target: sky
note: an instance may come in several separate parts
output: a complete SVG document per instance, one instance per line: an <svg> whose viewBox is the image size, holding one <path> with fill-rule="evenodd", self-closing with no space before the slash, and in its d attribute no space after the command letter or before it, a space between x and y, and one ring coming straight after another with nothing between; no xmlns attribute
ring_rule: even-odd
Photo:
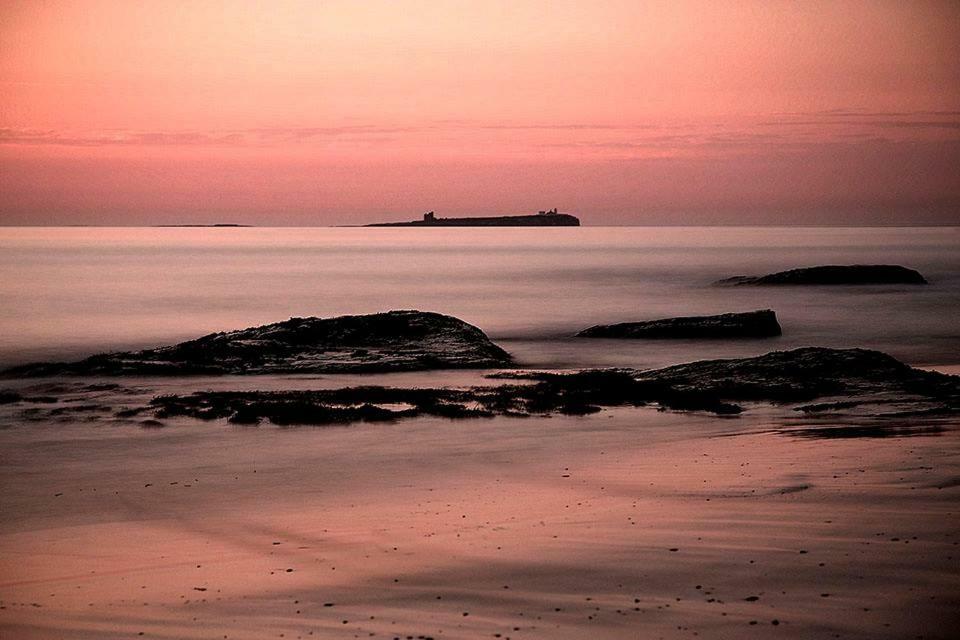
<svg viewBox="0 0 960 640"><path fill-rule="evenodd" d="M169 1L88 0L75 2L3 0L0 12L0 225L84 224L123 225L230 222L263 225L323 225L411 219L430 209L440 216L525 213L556 207L590 224L960 224L960 1L690 1L378 0Z"/></svg>

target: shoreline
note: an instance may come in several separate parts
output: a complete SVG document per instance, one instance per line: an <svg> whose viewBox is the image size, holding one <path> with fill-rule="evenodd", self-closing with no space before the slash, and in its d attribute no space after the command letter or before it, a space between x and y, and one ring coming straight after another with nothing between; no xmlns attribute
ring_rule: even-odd
<svg viewBox="0 0 960 640"><path fill-rule="evenodd" d="M21 638L211 637L416 637L613 638L697 632L701 637L894 638L919 634L944 639L960 602L943 562L957 562L957 532L950 524L960 477L959 433L873 440L867 453L861 439L821 440L771 433L768 410L732 420L646 409L614 409L601 416L582 418L498 418L462 424L430 417L400 424L326 428L240 428L180 420L160 431L52 424L0 431L7 462L1 470L5 518L0 527L0 629ZM886 596L906 583L912 590L896 600Z"/></svg>
<svg viewBox="0 0 960 640"><path fill-rule="evenodd" d="M635 368L636 378L484 377L500 368L376 374L321 373L328 349L308 359L316 374L70 377L0 380L20 392L0 399L0 637L23 638L345 638L621 638L625 637L834 639L945 638L957 622L960 533L954 524L960 489L960 382L905 368L881 354L823 353L852 346L879 350L935 370L960 373L951 322L960 293L955 248L943 232L607 230L585 229L576 234L367 234L344 231L3 231L6 263L23 269L4 282L12 308L0 354L40 344L84 358L97 348L153 349L217 331L240 335L237 352L210 350L215 371L248 372L276 354L275 326L282 318L367 313L408 306L447 312L480 329L515 359L516 369L565 373L590 368ZM775 308L785 336L744 342L549 340L523 332L562 333L597 323ZM865 262L868 255L915 266L935 284L925 289L792 290L709 287L718 276L773 272L802 263ZM135 353L96 359L141 374ZM732 366L666 366L719 358L750 359ZM338 359L370 358L371 351L352 341ZM810 345L826 347L817 353L760 359ZM400 388L402 393L349 391L367 384ZM283 363L304 363L296 349Z"/></svg>
<svg viewBox="0 0 960 640"><path fill-rule="evenodd" d="M426 391L432 385L498 385L515 379L470 369L377 374L172 377L75 376L16 380L15 386L37 395L36 403L0 406L1 416L22 415L0 432L0 510L0 634L29 640L62 637L85 639L153 638L374 637L606 639L696 634L703 637L854 638L947 637L960 602L948 563L960 564L960 534L952 524L960 483L960 430L954 418L932 414L902 419L883 418L835 403L840 412L794 411L796 403L745 401L743 414L720 416L657 406L607 406L583 417L563 413L446 418L426 413L399 420L316 426L262 422L259 427L228 422L225 415L120 416L158 396L181 403L182 394L265 393L264 389L332 390L395 381ZM865 362L888 363L889 357L873 353Z"/></svg>

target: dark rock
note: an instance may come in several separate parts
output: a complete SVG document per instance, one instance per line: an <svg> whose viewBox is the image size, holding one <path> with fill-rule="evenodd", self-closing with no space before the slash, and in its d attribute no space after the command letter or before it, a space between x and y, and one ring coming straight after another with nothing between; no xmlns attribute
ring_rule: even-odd
<svg viewBox="0 0 960 640"><path fill-rule="evenodd" d="M858 406L861 403L857 401L841 401L835 402L803 405L795 408L793 410L805 413L819 413L829 411L834 411L851 408Z"/></svg>
<svg viewBox="0 0 960 640"><path fill-rule="evenodd" d="M586 404L565 404L567 405L560 406L558 410L560 414L575 416L580 416L593 414L602 411L602 408L596 405Z"/></svg>
<svg viewBox="0 0 960 640"><path fill-rule="evenodd" d="M927 280L918 271L897 265L828 265L794 269L761 276L737 276L716 281L714 285L853 285L876 284L927 284Z"/></svg>
<svg viewBox="0 0 960 640"><path fill-rule="evenodd" d="M781 402L804 402L825 396L843 396L848 401L859 396L883 394L896 398L913 398L952 410L960 408L960 377L915 369L882 352L862 349L837 349L807 347L786 351L778 351L750 358L699 361L641 373L638 377L669 384L673 389L712 393L731 401L755 400ZM829 403L822 408L829 409Z"/></svg>
<svg viewBox="0 0 960 640"><path fill-rule="evenodd" d="M5 371L6 376L41 376L71 374L98 375L193 375L412 371L432 369L497 367L510 363L510 355L492 342L480 329L451 316L419 311L393 311L385 313L327 318L293 318L283 322L230 332L212 334L172 346L140 351L96 355L78 362L22 365Z"/></svg>
<svg viewBox="0 0 960 640"><path fill-rule="evenodd" d="M150 412L155 420L183 416L204 420L227 420L234 424L257 424L265 420L277 425L340 425L361 422L381 422L423 416L457 419L500 416L587 415L607 407L655 405L662 410L705 411L721 416L736 415L745 410L738 403L747 401L797 404L821 397L831 401L796 408L821 415L850 409L884 427L841 432L797 431L795 424L783 432L812 437L865 437L934 434L945 415L947 422L960 413L960 377L914 369L881 352L858 349L803 348L748 358L701 361L648 371L614 369L571 372L502 372L488 377L510 382L464 388L397 388L370 386L315 390L234 392L210 391L155 397L148 406L118 411L114 415L131 417ZM923 416L923 429L907 429L917 418ZM36 420L52 417L57 408L36 416Z"/></svg>
<svg viewBox="0 0 960 640"><path fill-rule="evenodd" d="M796 437L816 439L886 438L897 438L939 435L945 431L944 427L937 425L920 425L896 423L879 423L877 424L855 425L844 425L821 427L793 428L781 430L782 434Z"/></svg>
<svg viewBox="0 0 960 640"><path fill-rule="evenodd" d="M86 385L84 388L85 391L120 391L125 389L121 385L113 383L103 383L101 384L94 384Z"/></svg>
<svg viewBox="0 0 960 640"><path fill-rule="evenodd" d="M5 404L10 404L19 402L23 400L23 397L18 393L12 391L0 390L0 405Z"/></svg>
<svg viewBox="0 0 960 640"><path fill-rule="evenodd" d="M739 412L739 407L722 402L709 392L674 391L662 383L636 380L631 372L616 370L594 370L568 374L529 374L534 383L474 387L466 389L429 388L409 389L372 386L325 390L263 392L202 392L181 396L160 396L151 401L157 418L187 416L205 420L227 418L231 423L254 424L264 419L279 425L305 424L324 425L387 421L419 416L434 416L454 419L488 417L498 415L521 416L554 414L583 415L599 412L603 406L641 406L652 401L671 408L712 411L719 414Z"/></svg>
<svg viewBox="0 0 960 640"><path fill-rule="evenodd" d="M119 410L114 413L114 416L118 418L128 418L135 417L144 412L146 408L140 407L136 408L127 408Z"/></svg>
<svg viewBox="0 0 960 640"><path fill-rule="evenodd" d="M236 423L255 423L265 418L276 424L343 424L361 421L381 421L428 415L450 418L545 415L550 414L585 415L599 411L602 407L656 404L664 409L711 412L720 415L736 415L744 410L735 401L798 402L825 396L863 397L866 404L879 395L886 404L893 398L945 414L960 413L960 378L914 369L880 352L857 349L804 348L749 358L703 361L643 372L624 370L590 370L573 373L513 373L509 377L526 383L471 387L466 389L428 388L408 389L373 386L326 390L266 392L204 392L183 396L157 397L152 402L157 418L182 415L203 419L227 419Z"/></svg>
<svg viewBox="0 0 960 640"><path fill-rule="evenodd" d="M773 310L759 310L750 312L725 314L710 316L679 317L649 321L594 326L577 333L576 337L607 338L656 339L709 339L732 338L761 338L779 336L783 333Z"/></svg>

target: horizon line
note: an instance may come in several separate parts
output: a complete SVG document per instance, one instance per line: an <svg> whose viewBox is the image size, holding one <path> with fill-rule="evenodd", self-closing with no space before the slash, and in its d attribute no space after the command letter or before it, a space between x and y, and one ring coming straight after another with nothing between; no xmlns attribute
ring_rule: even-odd
<svg viewBox="0 0 960 640"><path fill-rule="evenodd" d="M728 227L735 228L759 227L764 228L943 228L960 227L960 221L940 223L933 222L909 224L905 223L845 224L782 223L778 224L750 223L678 224L651 223L645 224L582 224L578 227L527 227L519 226L457 227L439 226L385 227L362 224L320 225L263 225L243 223L177 223L121 225L117 224L8 224L0 223L0 228L8 229L23 228L158 228L186 228L233 229L278 229L282 228L301 229L343 229L347 228L360 229L413 229L421 231L425 229L466 229L485 228L489 229L562 228L576 229L585 227L600 228L643 228L647 227L702 228Z"/></svg>

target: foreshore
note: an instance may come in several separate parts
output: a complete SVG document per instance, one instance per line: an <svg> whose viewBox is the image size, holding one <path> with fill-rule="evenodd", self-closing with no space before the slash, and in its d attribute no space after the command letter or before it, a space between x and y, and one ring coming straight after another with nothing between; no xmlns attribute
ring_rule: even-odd
<svg viewBox="0 0 960 640"><path fill-rule="evenodd" d="M1 430L0 635L21 638L305 638L309 637L558 638L688 637L721 638L947 638L960 610L956 516L960 471L959 433L949 427L920 437L820 439L782 432L805 422L771 406L734 418L640 408L615 408L587 417L470 419L456 422L438 418L345 427L239 427L181 419L160 430L122 428L95 422L38 423Z"/></svg>

